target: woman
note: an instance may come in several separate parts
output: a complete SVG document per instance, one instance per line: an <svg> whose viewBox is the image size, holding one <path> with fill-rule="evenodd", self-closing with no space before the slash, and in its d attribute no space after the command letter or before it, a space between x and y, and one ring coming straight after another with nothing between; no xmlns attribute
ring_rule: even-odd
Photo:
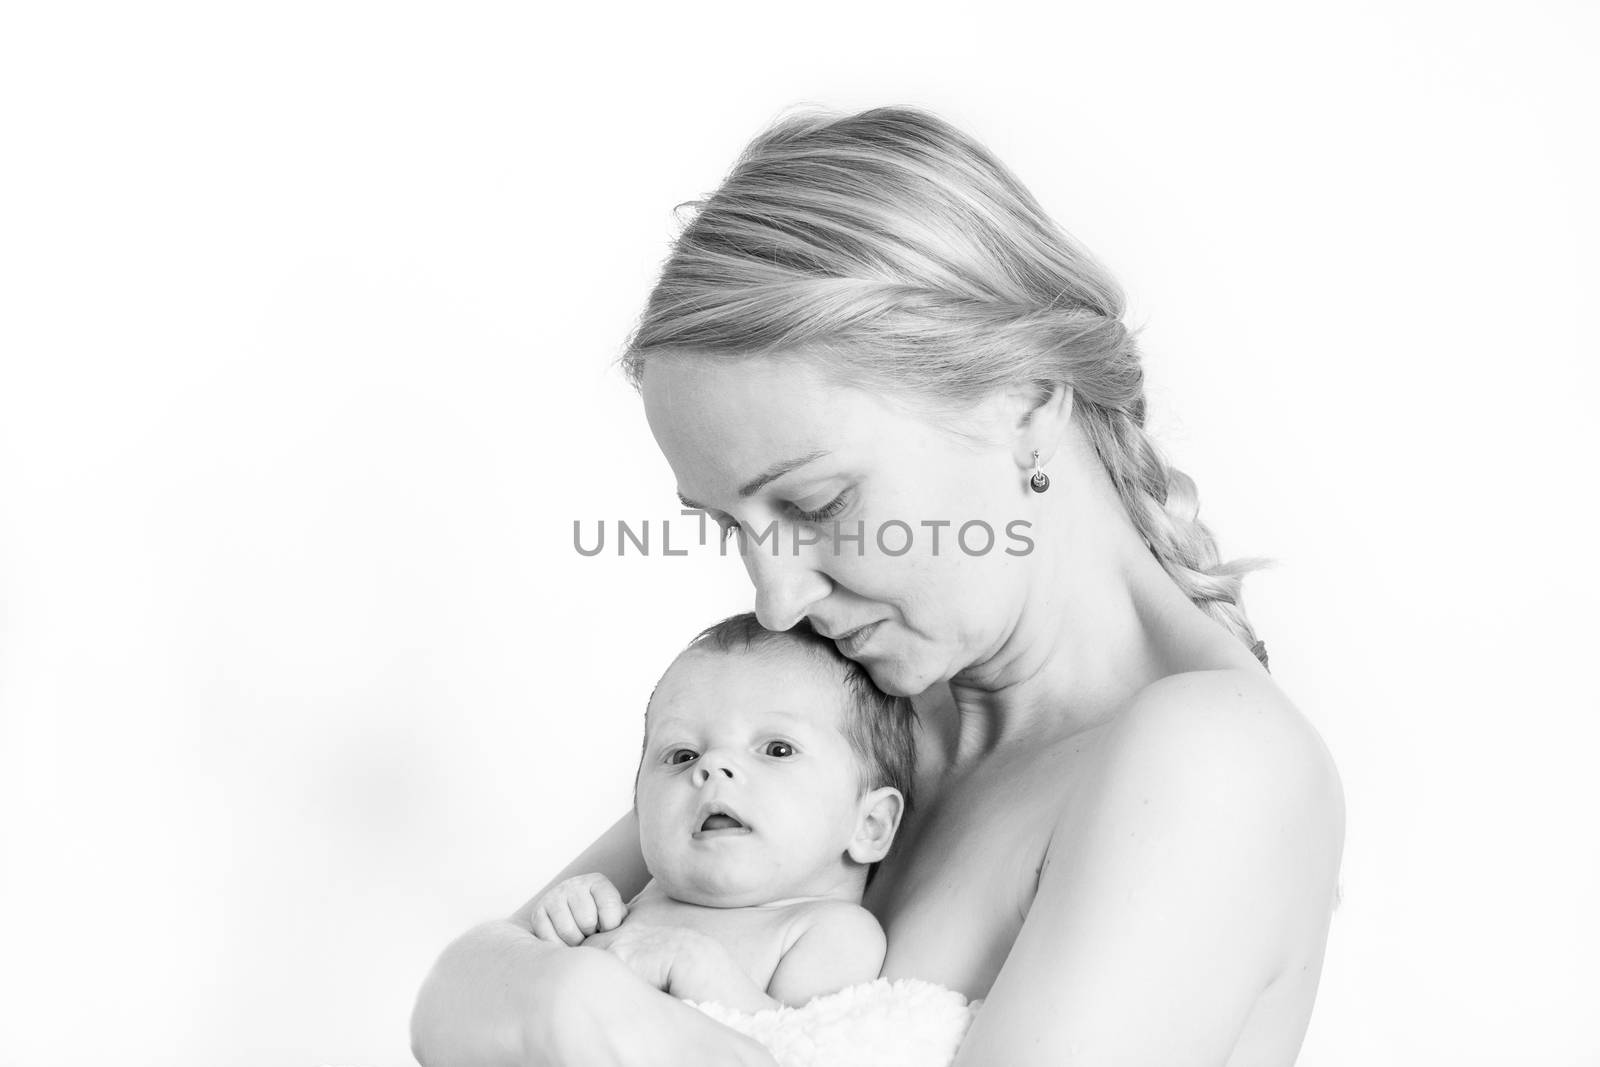
<svg viewBox="0 0 1600 1067"><path fill-rule="evenodd" d="M865 899L888 932L887 978L920 977L988 1000L960 1053L960 1064L1290 1064L1309 1020L1333 906L1343 831L1342 790L1321 740L1273 683L1239 600L1242 567L1222 564L1196 510L1193 483L1163 461L1145 434L1142 370L1115 282L1049 221L1028 193L984 149L938 120L912 110L884 109L846 118L793 118L758 139L678 240L624 361L684 499L740 538L762 625L781 631L806 618L889 692L912 696L920 718L914 812ZM639 981L611 954L550 948L531 937L527 911L470 932L446 951L419 997L413 1036L424 1063L768 1063L764 1053ZM603 871L628 895L647 881L629 816L562 872ZM1000 538L981 552L985 526Z"/></svg>

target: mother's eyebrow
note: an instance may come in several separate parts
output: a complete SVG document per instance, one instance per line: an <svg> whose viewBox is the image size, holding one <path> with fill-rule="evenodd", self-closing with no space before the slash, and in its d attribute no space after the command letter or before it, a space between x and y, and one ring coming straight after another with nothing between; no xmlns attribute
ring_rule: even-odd
<svg viewBox="0 0 1600 1067"><path fill-rule="evenodd" d="M773 465L759 475L739 487L738 494L741 499L750 497L770 483L798 468L830 454L830 449L817 449L806 455L779 462ZM692 509L707 510L706 506L690 500L680 492L677 497L684 506Z"/></svg>

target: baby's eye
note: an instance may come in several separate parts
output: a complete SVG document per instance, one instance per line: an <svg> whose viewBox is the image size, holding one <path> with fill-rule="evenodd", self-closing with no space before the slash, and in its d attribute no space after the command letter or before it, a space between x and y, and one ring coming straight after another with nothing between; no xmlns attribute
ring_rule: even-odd
<svg viewBox="0 0 1600 1067"><path fill-rule="evenodd" d="M697 758L697 753L690 749L684 748L678 748L669 752L666 757L666 762L670 764L680 764L690 762Z"/></svg>
<svg viewBox="0 0 1600 1067"><path fill-rule="evenodd" d="M783 741L772 741L767 743L764 750L766 755L777 758L786 758L794 755L795 751L792 745Z"/></svg>

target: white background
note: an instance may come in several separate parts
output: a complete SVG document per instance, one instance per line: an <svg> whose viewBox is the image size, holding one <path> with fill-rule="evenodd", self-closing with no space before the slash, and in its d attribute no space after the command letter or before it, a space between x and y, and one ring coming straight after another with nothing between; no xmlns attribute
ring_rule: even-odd
<svg viewBox="0 0 1600 1067"><path fill-rule="evenodd" d="M704 624L750 602L736 560L576 556L571 522L673 516L673 480L649 439L637 401L611 366L673 232L672 205L711 190L745 141L790 104L930 107L985 140L1124 281L1145 334L1157 434L1196 482L1225 551L1279 560L1246 587L1279 680L1328 739L1349 795L1344 892L1303 1065L1600 1064L1600 862L1596 643L1595 196L1596 8L1586 3L1103 4L930 6L697 4L552 17L528 5L17 5L0 24L0 345L0 1064L404 1065L413 990L445 941L477 920L508 912L626 806L644 697L673 650Z"/></svg>

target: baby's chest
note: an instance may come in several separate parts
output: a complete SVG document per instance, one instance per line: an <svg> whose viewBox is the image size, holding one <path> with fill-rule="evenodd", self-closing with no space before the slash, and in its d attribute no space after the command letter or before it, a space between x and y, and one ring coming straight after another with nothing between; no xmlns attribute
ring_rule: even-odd
<svg viewBox="0 0 1600 1067"><path fill-rule="evenodd" d="M665 897L651 897L649 889L631 905L627 921L691 929L716 941L729 952L742 971L763 989L767 987L783 955L789 947L789 934L793 918L788 909L736 908L720 909L683 904Z"/></svg>

